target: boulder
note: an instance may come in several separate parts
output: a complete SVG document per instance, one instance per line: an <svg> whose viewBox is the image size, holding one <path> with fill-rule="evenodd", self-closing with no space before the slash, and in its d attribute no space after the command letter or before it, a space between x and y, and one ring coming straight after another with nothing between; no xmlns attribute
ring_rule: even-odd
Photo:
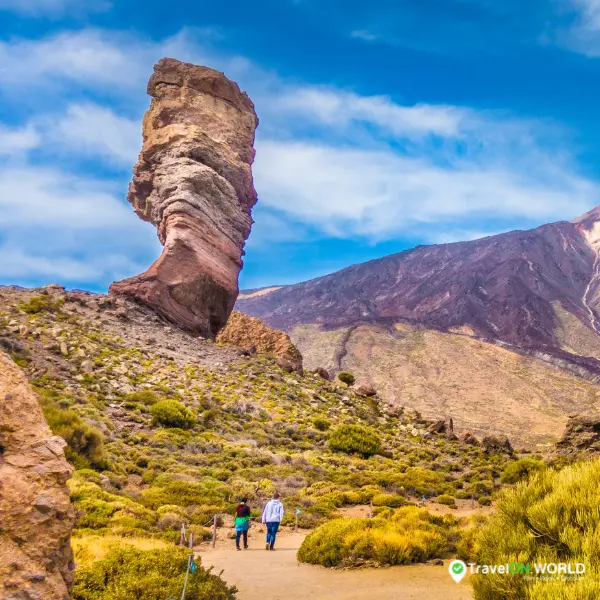
<svg viewBox="0 0 600 600"><path fill-rule="evenodd" d="M357 395L364 397L372 397L377 395L377 392L374 386L370 384L362 384L357 387L354 390Z"/></svg>
<svg viewBox="0 0 600 600"><path fill-rule="evenodd" d="M432 434L440 434L445 433L447 429L446 427L446 423L444 419L441 419L433 423L428 427L427 431Z"/></svg>
<svg viewBox="0 0 600 600"><path fill-rule="evenodd" d="M328 381L332 378L331 377L328 371L322 367L317 367L313 372L320 377L325 380Z"/></svg>
<svg viewBox="0 0 600 600"><path fill-rule="evenodd" d="M465 432L460 439L461 442L468 445L474 445L478 446L479 444L479 440L470 432Z"/></svg>
<svg viewBox="0 0 600 600"><path fill-rule="evenodd" d="M65 442L62 438L53 436L46 423L37 399L21 370L4 354L0 353L0 598L15 600L68 600L74 565L69 536L76 521L66 484L73 470L64 457Z"/></svg>
<svg viewBox="0 0 600 600"><path fill-rule="evenodd" d="M600 413L594 414L582 414L570 415L564 433L562 437L555 447L555 451L559 455L576 458L581 457L590 457L600 455Z"/></svg>
<svg viewBox="0 0 600 600"><path fill-rule="evenodd" d="M145 273L113 284L109 293L131 298L145 305L178 326L200 336L214 338L227 321L238 294L238 276L242 266L243 247L252 227L251 210L257 199L253 184L251 168L255 153L253 147L255 131L258 123L253 104L245 93L222 73L209 68L165 58L156 64L148 85L148 93L153 99L143 121L143 145L127 198L140 218L153 224L164 247L162 255Z"/></svg>
<svg viewBox="0 0 600 600"><path fill-rule="evenodd" d="M302 373L302 356L287 333L267 327L260 319L252 317L238 311L233 311L225 327L217 337L217 342L223 344L230 344L238 347L250 354L256 353L267 354L277 357L279 366L290 372L294 371Z"/></svg>
<svg viewBox="0 0 600 600"><path fill-rule="evenodd" d="M489 436L485 436L482 440L481 445L484 451L489 454L494 453L499 453L512 454L513 450L510 442L508 438L500 436L495 436L491 435Z"/></svg>

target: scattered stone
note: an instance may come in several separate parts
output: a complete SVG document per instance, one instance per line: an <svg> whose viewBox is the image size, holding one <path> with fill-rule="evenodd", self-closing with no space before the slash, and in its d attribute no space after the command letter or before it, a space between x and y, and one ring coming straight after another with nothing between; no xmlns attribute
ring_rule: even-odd
<svg viewBox="0 0 600 600"><path fill-rule="evenodd" d="M441 419L432 424L428 427L427 431L432 434L441 434L446 432L446 423L444 419Z"/></svg>
<svg viewBox="0 0 600 600"><path fill-rule="evenodd" d="M374 386L370 384L362 384L355 388L355 393L360 396L365 397L371 397L376 396L377 392Z"/></svg>

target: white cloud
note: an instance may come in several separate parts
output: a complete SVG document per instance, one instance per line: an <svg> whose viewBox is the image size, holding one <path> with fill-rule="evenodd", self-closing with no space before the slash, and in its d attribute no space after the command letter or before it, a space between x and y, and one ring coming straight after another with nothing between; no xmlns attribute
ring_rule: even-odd
<svg viewBox="0 0 600 600"><path fill-rule="evenodd" d="M557 35L559 42L577 52L590 56L600 56L600 0L558 0L560 4L573 14L574 18L569 29L559 31Z"/></svg>
<svg viewBox="0 0 600 600"><path fill-rule="evenodd" d="M415 158L397 154L391 150L374 151L344 148L304 142L262 141L258 149L255 172L261 203L291 214L296 219L320 228L330 235L340 237L363 236L374 239L385 239L400 235L414 235L417 227L424 238L436 239L439 228L447 228L448 224L480 219L517 218L541 222L548 220L561 219L581 213L598 201L600 191L596 185L549 165L541 166L545 178L539 178L536 173L529 173L526 166L513 165L513 170L491 164L483 166L468 162L442 167L431 163L425 158Z"/></svg>
<svg viewBox="0 0 600 600"><path fill-rule="evenodd" d="M20 127L14 128L5 127L0 122L0 155L11 156L17 155L30 150L39 145L41 137L34 126L30 124Z"/></svg>
<svg viewBox="0 0 600 600"><path fill-rule="evenodd" d="M160 248L154 228L138 219L126 202L118 200L113 186L99 180L74 175L57 169L26 164L0 167L0 276L26 281L30 278L40 278L52 281L94 283L106 286L114 280L142 272L159 253Z"/></svg>
<svg viewBox="0 0 600 600"><path fill-rule="evenodd" d="M62 15L67 12L72 12L79 14L94 12L100 12L109 9L111 5L108 1L96 0L84 2L80 0L0 0L0 11L4 10L14 12L21 15L38 17L47 15L53 17Z"/></svg>
<svg viewBox="0 0 600 600"><path fill-rule="evenodd" d="M141 121L127 118L118 115L109 108L90 103L70 105L67 109L66 114L56 122L48 123L49 127L47 135L57 148L82 153L107 159L108 161L126 165L130 167L135 163L142 144Z"/></svg>
<svg viewBox="0 0 600 600"><path fill-rule="evenodd" d="M326 126L355 125L362 123L369 123L386 130L387 136L399 136L421 134L434 134L444 136L454 136L458 134L461 121L469 116L471 111L458 107L442 105L426 105L402 106L383 96L373 96L367 97L335 88L314 86L305 86L284 91L274 98L274 109L289 113L297 113Z"/></svg>

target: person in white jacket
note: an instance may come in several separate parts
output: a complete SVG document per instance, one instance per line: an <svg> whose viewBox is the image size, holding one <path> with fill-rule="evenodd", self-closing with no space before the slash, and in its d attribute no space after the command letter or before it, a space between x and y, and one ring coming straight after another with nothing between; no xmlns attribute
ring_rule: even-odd
<svg viewBox="0 0 600 600"><path fill-rule="evenodd" d="M266 544L266 550L274 551L274 545L277 533L284 514L284 508L278 493L275 493L272 498L265 506L262 516L262 523L266 525L267 529Z"/></svg>

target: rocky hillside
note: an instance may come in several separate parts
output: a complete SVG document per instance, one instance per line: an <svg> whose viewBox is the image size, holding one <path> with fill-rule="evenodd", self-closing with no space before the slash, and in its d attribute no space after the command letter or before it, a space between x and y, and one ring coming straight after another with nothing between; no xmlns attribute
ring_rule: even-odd
<svg viewBox="0 0 600 600"><path fill-rule="evenodd" d="M5 599L24 600L36 598L47 600L66 600L73 577L73 556L70 545L70 536L75 520L75 514L70 504L66 483L72 473L72 468L67 462L64 455L65 441L60 437L52 435L44 419L37 397L31 389L23 373L10 358L0 351L0 598Z"/></svg>
<svg viewBox="0 0 600 600"><path fill-rule="evenodd" d="M422 410L430 416L454 413L479 432L492 427L523 440L544 442L559 435L570 411L595 405L600 377L600 340L598 320L598 215L594 211L573 222L554 223L531 231L517 231L469 242L422 247L358 265L297 285L254 290L240 297L236 308L288 332L305 358L306 367L324 366L335 370L348 369L378 387L387 400ZM594 384L588 385L553 369L558 367ZM515 352L518 357L476 341L480 340ZM490 425L489 412L496 416Z"/></svg>
<svg viewBox="0 0 600 600"><path fill-rule="evenodd" d="M471 435L460 440L446 423L432 423L372 396L358 395L344 384L327 380L316 374L289 372L277 365L275 358L201 340L171 326L148 309L123 299L63 290L56 285L39 290L0 288L0 344L25 371L39 398L50 427L68 442L67 454L76 471L71 483L71 497L79 514L77 536L104 533L176 539L182 522L189 524L199 540L213 514L229 512L241 495L248 495L256 508L275 488L283 494L290 523L295 507L301 507L301 524L310 527L336 514L340 506L372 502L377 510L402 504L415 497L445 494L460 498L487 498L495 489L498 476L511 456L509 446L490 438L480 445Z"/></svg>
<svg viewBox="0 0 600 600"><path fill-rule="evenodd" d="M213 337L226 323L238 293L238 276L242 266L243 247L251 229L251 210L257 200L252 179L251 166L254 159L254 134L258 123L253 104L245 93L221 72L171 59L162 59L156 64L148 85L148 93L153 99L143 121L144 143L129 191L128 200L141 218L153 224L164 247L162 255L144 274L111 285L110 293L136 299L179 326L205 337Z"/></svg>

